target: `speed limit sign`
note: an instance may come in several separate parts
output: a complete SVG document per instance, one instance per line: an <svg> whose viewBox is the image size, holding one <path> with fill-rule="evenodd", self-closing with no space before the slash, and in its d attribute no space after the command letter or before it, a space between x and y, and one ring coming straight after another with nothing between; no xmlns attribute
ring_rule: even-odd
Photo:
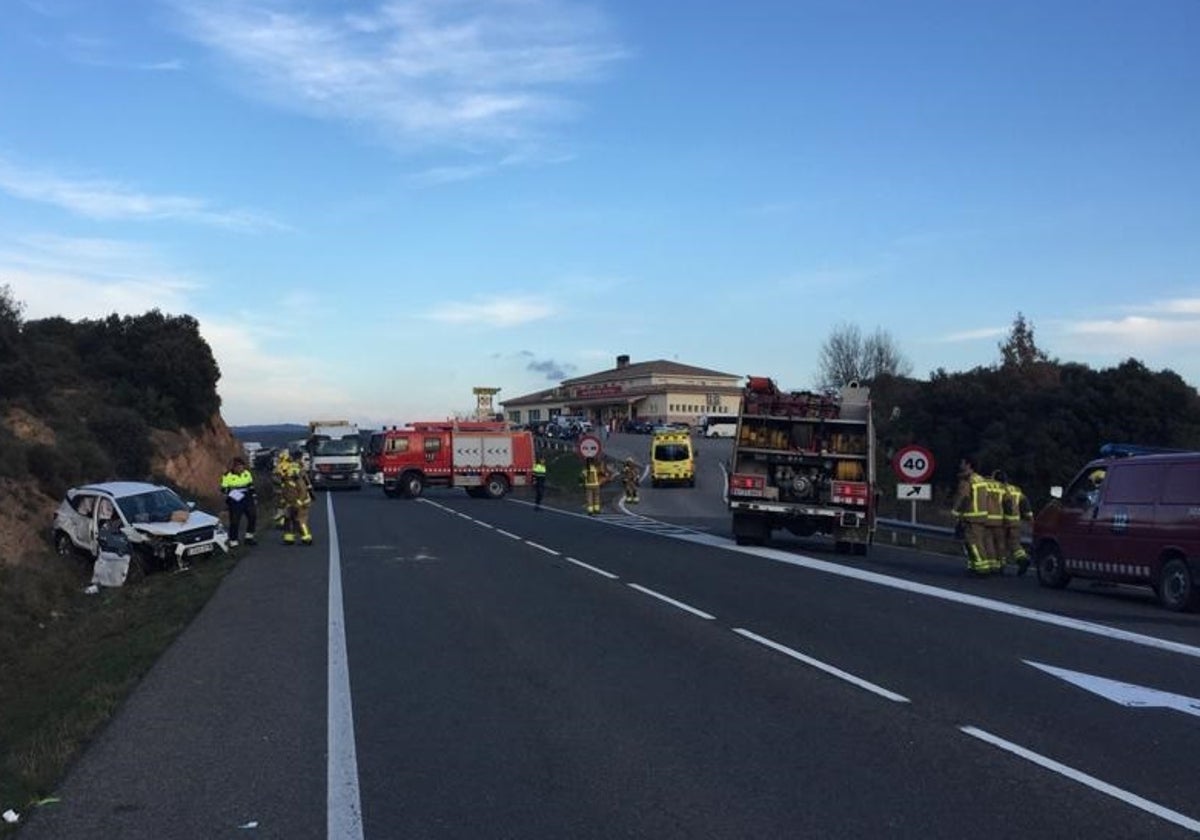
<svg viewBox="0 0 1200 840"><path fill-rule="evenodd" d="M900 482L917 484L924 482L932 476L935 466L934 457L928 449L917 445L908 445L901 448L895 455L892 462L893 468Z"/></svg>
<svg viewBox="0 0 1200 840"><path fill-rule="evenodd" d="M589 434L585 434L580 436L577 442L576 449L579 456L583 458L595 458L600 455L602 447L599 438Z"/></svg>

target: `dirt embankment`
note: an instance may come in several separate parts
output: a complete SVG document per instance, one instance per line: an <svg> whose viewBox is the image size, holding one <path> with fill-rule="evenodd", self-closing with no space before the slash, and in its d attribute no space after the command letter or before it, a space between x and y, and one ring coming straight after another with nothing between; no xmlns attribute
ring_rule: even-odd
<svg viewBox="0 0 1200 840"><path fill-rule="evenodd" d="M205 425L195 429L174 432L159 430L152 431L152 475L164 477L182 489L198 496L214 496L218 493L220 478L233 456L241 452L241 446L218 413ZM27 561L48 549L48 537L55 509L61 500L43 494L34 480L0 479L0 564L16 565ZM14 409L0 419L16 437L26 442L55 445L54 431L25 411ZM96 476L95 481L129 477L123 476Z"/></svg>

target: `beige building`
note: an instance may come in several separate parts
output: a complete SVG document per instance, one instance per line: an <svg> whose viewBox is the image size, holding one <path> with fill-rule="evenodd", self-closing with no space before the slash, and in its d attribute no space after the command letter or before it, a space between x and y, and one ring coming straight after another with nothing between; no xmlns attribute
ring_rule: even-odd
<svg viewBox="0 0 1200 840"><path fill-rule="evenodd" d="M615 368L588 375L566 380L556 387L500 402L505 418L514 424L533 424L550 420L559 415L581 415L598 424L639 420L655 423L681 422L696 426L706 416L735 415L739 408L742 377L665 360L631 363L628 355L617 356Z"/></svg>

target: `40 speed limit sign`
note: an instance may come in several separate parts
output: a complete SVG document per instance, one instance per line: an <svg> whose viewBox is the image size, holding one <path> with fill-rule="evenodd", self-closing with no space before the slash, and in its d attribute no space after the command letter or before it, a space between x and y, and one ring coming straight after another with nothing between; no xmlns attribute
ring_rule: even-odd
<svg viewBox="0 0 1200 840"><path fill-rule="evenodd" d="M935 461L931 452L922 446L914 445L908 445L901 448L893 458L892 464L894 471L901 482L917 484L924 482L932 476L935 466Z"/></svg>

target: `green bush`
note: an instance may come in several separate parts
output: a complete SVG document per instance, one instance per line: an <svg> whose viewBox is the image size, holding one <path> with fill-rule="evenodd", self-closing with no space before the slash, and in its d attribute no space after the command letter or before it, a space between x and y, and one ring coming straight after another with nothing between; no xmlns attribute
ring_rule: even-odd
<svg viewBox="0 0 1200 840"><path fill-rule="evenodd" d="M110 457L117 474L122 478L143 479L149 474L152 449L149 427L141 415L131 409L115 406L99 406L91 411L87 419L87 426Z"/></svg>

